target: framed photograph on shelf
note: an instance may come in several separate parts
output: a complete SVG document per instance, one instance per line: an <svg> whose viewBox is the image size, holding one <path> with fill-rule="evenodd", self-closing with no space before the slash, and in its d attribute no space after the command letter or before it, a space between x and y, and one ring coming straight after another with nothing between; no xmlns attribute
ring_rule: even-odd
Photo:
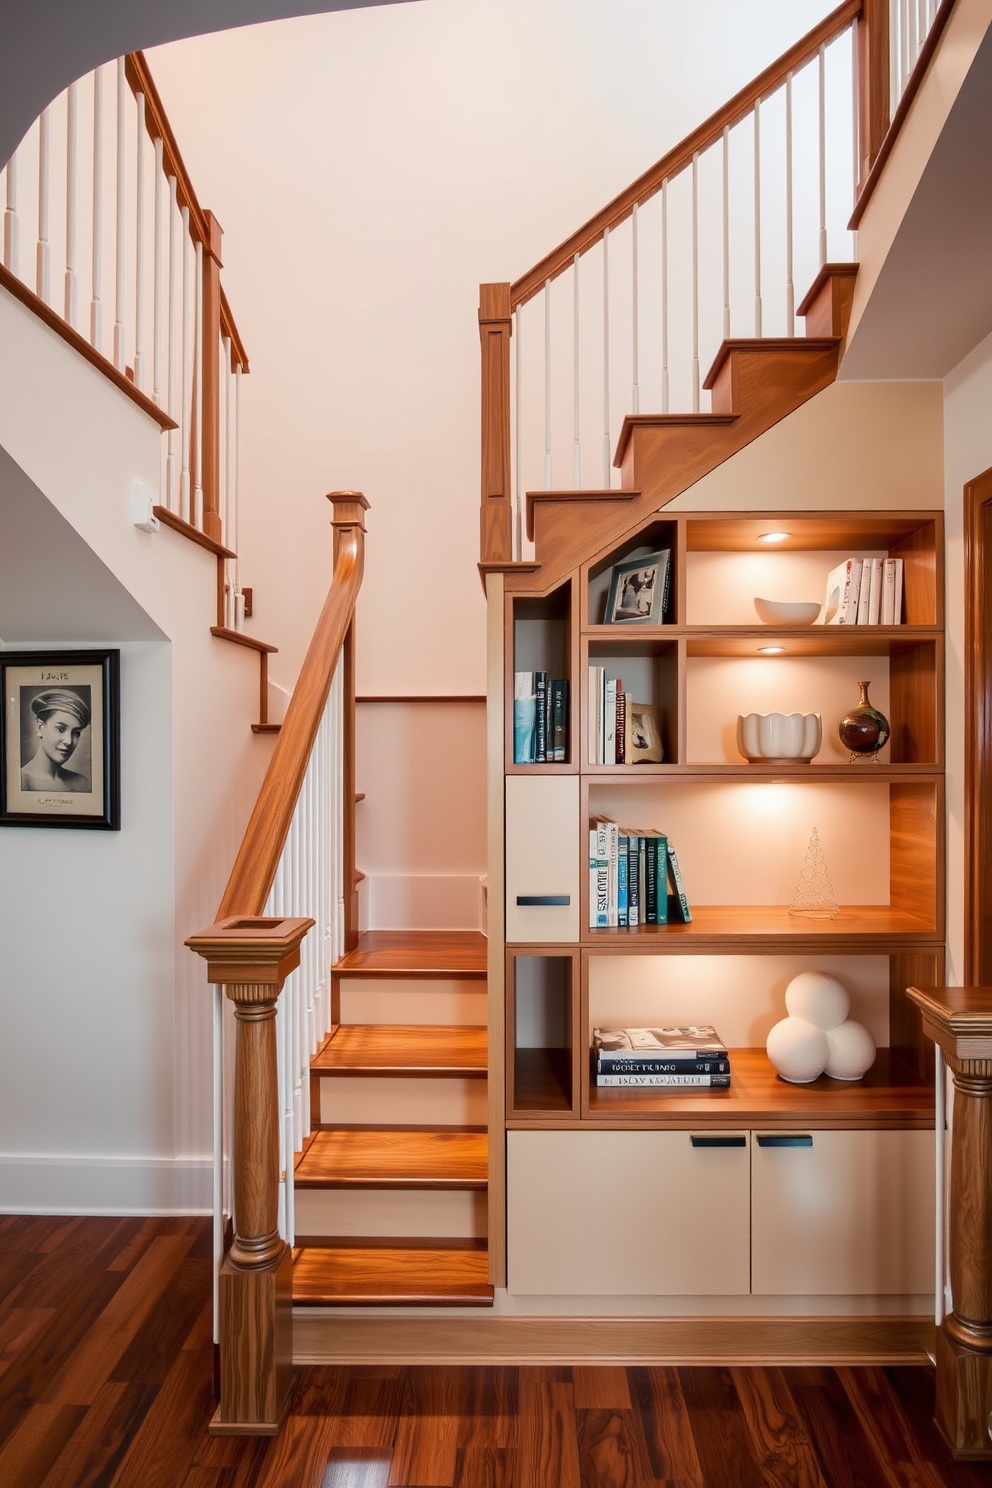
<svg viewBox="0 0 992 1488"><path fill-rule="evenodd" d="M634 701L628 696L625 700L625 722L624 763L629 765L640 763L661 763L663 759L663 746L656 712L652 705Z"/></svg>
<svg viewBox="0 0 992 1488"><path fill-rule="evenodd" d="M0 721L0 825L120 830L120 758L119 652L115 650L0 653L0 681L3 693L3 712Z"/></svg>
<svg viewBox="0 0 992 1488"><path fill-rule="evenodd" d="M630 558L613 566L606 608L605 624L631 623L658 625L662 623L667 601L670 579L671 551L667 549Z"/></svg>

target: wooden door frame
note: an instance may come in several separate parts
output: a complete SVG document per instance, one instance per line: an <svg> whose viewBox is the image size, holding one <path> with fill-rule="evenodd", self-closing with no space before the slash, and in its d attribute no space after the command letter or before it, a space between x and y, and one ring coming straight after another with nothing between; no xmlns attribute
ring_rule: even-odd
<svg viewBox="0 0 992 1488"><path fill-rule="evenodd" d="M992 467L964 485L963 515L965 548L965 944L964 984L968 986L992 986L992 586L985 577L992 560Z"/></svg>

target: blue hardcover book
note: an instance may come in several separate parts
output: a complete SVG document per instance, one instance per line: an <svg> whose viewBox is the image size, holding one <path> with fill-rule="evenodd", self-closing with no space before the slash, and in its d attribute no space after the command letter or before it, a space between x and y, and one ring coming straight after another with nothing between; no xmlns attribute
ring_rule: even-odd
<svg viewBox="0 0 992 1488"><path fill-rule="evenodd" d="M513 724L514 732L514 743L513 756L515 764L534 764L536 756L536 699L534 691L534 674L530 672L516 672L514 676Z"/></svg>
<svg viewBox="0 0 992 1488"><path fill-rule="evenodd" d="M629 859L628 836L621 834L618 839L618 927L626 928L628 924L629 886Z"/></svg>

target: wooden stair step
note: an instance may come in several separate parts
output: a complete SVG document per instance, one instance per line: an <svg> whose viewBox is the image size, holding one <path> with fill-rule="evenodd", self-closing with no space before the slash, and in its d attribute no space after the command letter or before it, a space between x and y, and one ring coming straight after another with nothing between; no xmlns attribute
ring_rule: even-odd
<svg viewBox="0 0 992 1488"><path fill-rule="evenodd" d="M461 979L484 979L487 974L487 939L480 932L458 931L365 931L354 950L349 952L334 965L336 975L352 977L428 978L451 977Z"/></svg>
<svg viewBox="0 0 992 1488"><path fill-rule="evenodd" d="M487 1029L479 1025L341 1025L325 1042L311 1062L311 1073L355 1077L385 1076L486 1078L488 1064Z"/></svg>
<svg viewBox="0 0 992 1488"><path fill-rule="evenodd" d="M408 1246L388 1238L372 1244L303 1247L296 1256L293 1274L293 1302L299 1305L318 1306L403 1305L492 1306L493 1288L488 1281L488 1251L483 1247L446 1246L442 1240L426 1246Z"/></svg>
<svg viewBox="0 0 992 1488"><path fill-rule="evenodd" d="M640 490L613 488L599 488L526 491L526 530L528 539L534 541L534 507L536 502L560 502L571 503L579 501L627 501L636 499L641 495Z"/></svg>
<svg viewBox="0 0 992 1488"><path fill-rule="evenodd" d="M316 1130L295 1168L296 1188L482 1189L487 1186L488 1160L488 1140L485 1130L452 1127L427 1129L403 1127L339 1127Z"/></svg>

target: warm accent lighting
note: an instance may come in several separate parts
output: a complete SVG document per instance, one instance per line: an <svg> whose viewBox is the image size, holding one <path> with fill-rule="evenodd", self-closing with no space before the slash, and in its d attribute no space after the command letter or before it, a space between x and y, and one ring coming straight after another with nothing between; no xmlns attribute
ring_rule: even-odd
<svg viewBox="0 0 992 1488"><path fill-rule="evenodd" d="M768 646L764 647L758 648L759 654L766 655L775 655L782 654L786 651L784 646Z"/></svg>
<svg viewBox="0 0 992 1488"><path fill-rule="evenodd" d="M770 544L778 543L786 540L792 536L792 533L781 531L775 531L760 535L758 540L763 543Z"/></svg>

